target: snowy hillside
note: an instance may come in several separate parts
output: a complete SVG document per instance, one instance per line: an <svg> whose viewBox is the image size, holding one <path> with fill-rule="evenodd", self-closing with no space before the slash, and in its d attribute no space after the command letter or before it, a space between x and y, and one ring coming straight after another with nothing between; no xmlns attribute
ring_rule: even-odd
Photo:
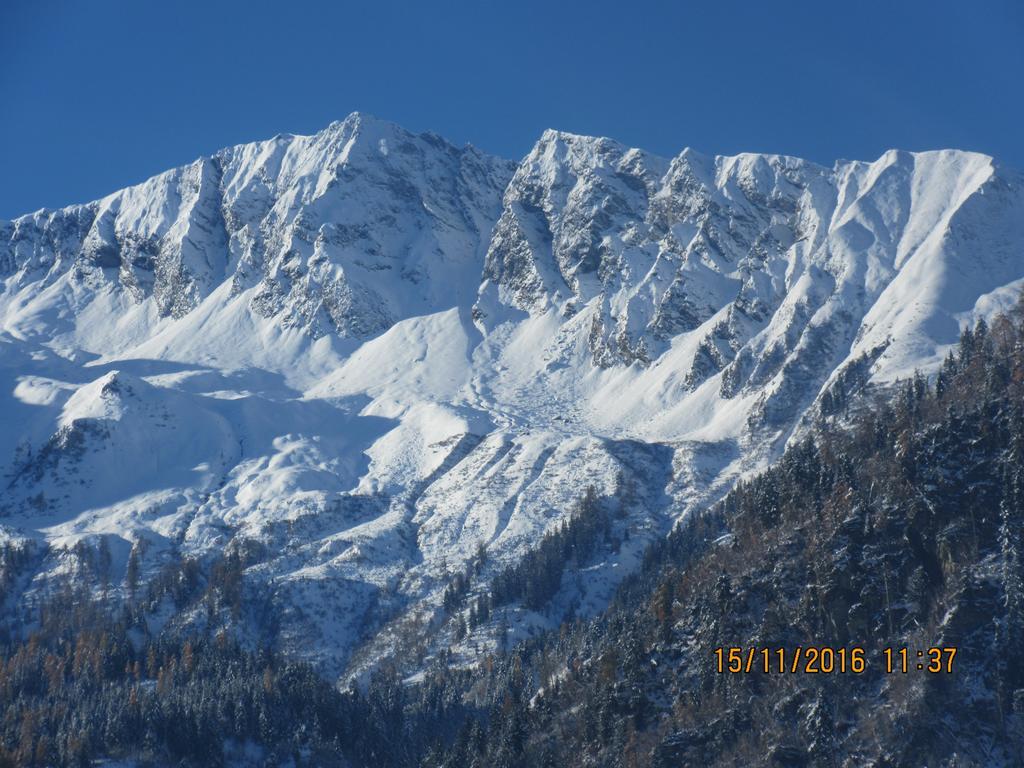
<svg viewBox="0 0 1024 768"><path fill-rule="evenodd" d="M1024 178L978 153L889 151L875 162L838 162L832 170L795 158L765 155L710 157L688 150L668 160L611 141L547 131L519 165L355 113L312 137L286 136L224 150L98 201L0 223L0 478L0 523L8 537L50 542L51 548L14 602L27 606L58 572L75 574L74 544L110 549L113 585L126 595L130 559L150 578L186 557L207 565L228 551L246 551L243 610L214 615L167 603L152 611L153 625L220 623L317 663L330 674L360 673L395 652L412 667L448 645L467 663L507 628L515 635L557 621L566 611L595 612L650 542L697 504L721 495L739 477L779 455L788 438L867 380L885 382L936 366L965 323L1003 308L1024 285ZM574 566L546 614L509 606L461 639L441 605L446 586L486 547L468 588L470 596L562 524L589 485L612 514L615 545Z"/></svg>

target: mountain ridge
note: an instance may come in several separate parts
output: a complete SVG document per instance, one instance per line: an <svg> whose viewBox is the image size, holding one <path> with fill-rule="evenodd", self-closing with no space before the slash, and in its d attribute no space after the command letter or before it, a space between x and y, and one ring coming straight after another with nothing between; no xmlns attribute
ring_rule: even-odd
<svg viewBox="0 0 1024 768"><path fill-rule="evenodd" d="M889 151L876 161L820 165L781 155L706 156L689 149L669 160L605 139L548 130L518 165L356 113L312 136L285 136L229 148L91 203L0 223L0 411L11 428L0 437L0 469L9 484L0 521L6 537L44 541L51 549L18 601L29 602L69 571L77 542L117 541L120 595L130 550L148 578L193 559L205 568L223 551L261 552L241 578L255 606L265 599L282 618L268 627L263 613L164 608L153 627L222 626L318 664L330 675L359 675L407 649L416 630L427 636L417 664L451 646L456 663L470 664L507 627L515 639L559 620L564 611L594 613L645 549L690 512L716 499L861 388L936 368L965 325L1009 306L1024 281L1024 178L978 153ZM452 574L487 548L480 585L566 521L587 486L615 513L611 546L592 555L589 584L567 575L550 615L512 604L459 640L441 601ZM103 410L113 370L138 401L130 407ZM119 465L144 454L150 458L141 487ZM68 405L95 417L65 420Z"/></svg>

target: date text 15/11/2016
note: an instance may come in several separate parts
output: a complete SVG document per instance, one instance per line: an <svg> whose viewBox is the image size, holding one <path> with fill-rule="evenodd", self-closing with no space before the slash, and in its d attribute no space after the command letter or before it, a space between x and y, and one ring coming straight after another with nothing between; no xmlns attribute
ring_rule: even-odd
<svg viewBox="0 0 1024 768"><path fill-rule="evenodd" d="M716 672L724 674L756 673L861 674L868 670L873 659L887 674L918 672L951 674L957 651L955 647L931 647L918 650L904 647L885 648L871 656L864 648L799 646L794 648L718 647L713 652Z"/></svg>

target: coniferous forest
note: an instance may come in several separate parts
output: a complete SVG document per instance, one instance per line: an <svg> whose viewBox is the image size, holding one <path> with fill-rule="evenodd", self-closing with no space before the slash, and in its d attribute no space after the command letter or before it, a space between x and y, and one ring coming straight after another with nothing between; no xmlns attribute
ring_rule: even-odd
<svg viewBox="0 0 1024 768"><path fill-rule="evenodd" d="M647 553L641 568L623 583L609 609L593 620L567 622L558 629L485 658L475 670L452 670L438 657L416 684L388 666L361 685L339 690L306 666L239 645L228 633L149 635L141 618L146 599L215 600L229 608L240 600L244 553L230 554L205 578L187 564L161 582L133 585L129 606L72 588L57 589L32 616L7 617L0 663L0 765L83 766L100 757L158 765L217 765L243 758L268 765L441 766L921 766L1024 765L1024 305L1022 300L1014 311L967 329L936 375L830 400L812 431L763 474L741 483L718 504L687 519ZM474 569L453 579L444 606L459 621L486 622L493 607L517 601L540 611L556 590L564 568L608 541L611 522L592 493L581 487L579 508L569 524L541 541L522 565L499 573L483 598L465 598ZM812 647L863 648L866 667L858 673L718 671L716 648L796 649ZM0 583L5 592L38 553L8 546L2 553ZM917 671L913 653L934 647L958 649L948 672ZM910 652L910 670L885 670L885 648Z"/></svg>

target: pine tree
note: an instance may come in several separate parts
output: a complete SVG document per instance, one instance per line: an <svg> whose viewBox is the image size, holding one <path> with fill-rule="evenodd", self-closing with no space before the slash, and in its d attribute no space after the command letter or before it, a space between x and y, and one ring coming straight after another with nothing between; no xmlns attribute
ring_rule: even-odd
<svg viewBox="0 0 1024 768"><path fill-rule="evenodd" d="M133 546L129 555L126 571L126 583L130 600L134 602L139 584L140 572L139 556L137 546Z"/></svg>

